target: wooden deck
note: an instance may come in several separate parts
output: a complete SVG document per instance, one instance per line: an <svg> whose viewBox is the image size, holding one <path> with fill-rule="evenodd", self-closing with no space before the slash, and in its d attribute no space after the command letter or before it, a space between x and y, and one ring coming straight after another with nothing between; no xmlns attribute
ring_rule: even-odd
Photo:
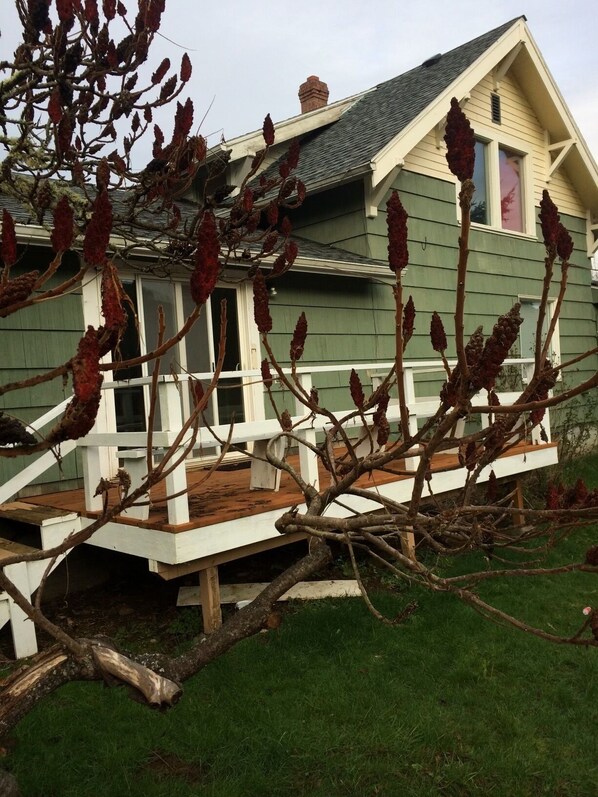
<svg viewBox="0 0 598 797"><path fill-rule="evenodd" d="M174 526L168 523L163 483L154 489L148 520L121 518L104 525L94 533L88 544L147 559L150 570L168 580L198 572L205 632L210 632L221 624L218 565L306 538L304 533L281 535L275 528L275 521L285 509L297 505L302 512L305 508L301 494L288 475L283 473L279 491L250 490L250 468L240 466L218 470L208 476L207 470L189 469L187 476L190 522ZM522 473L556 463L558 459L557 445L517 445L491 466L497 478L515 480ZM77 513L81 529L92 523L97 513L86 512L83 489L50 494L28 499L31 505L64 513ZM446 494L463 486L467 471L459 465L456 454L444 454L434 457L432 487L435 495ZM380 495L402 502L409 501L414 475L376 472L361 478L359 486L375 488ZM361 496L346 496L335 512L342 516L379 508L379 504ZM479 477L481 482L488 480L490 469L486 468ZM331 476L320 469L320 485ZM429 495L427 483L423 495ZM412 539L405 542L413 547Z"/></svg>
<svg viewBox="0 0 598 797"><path fill-rule="evenodd" d="M166 508L164 483L157 485L152 491L149 518L145 520L121 517L118 523L175 534L222 524L284 509L302 503L302 495L288 474L283 472L279 491L249 489L250 474L248 462L216 470L208 477L207 469L192 468L188 470L190 522L176 526L168 524ZM74 512L89 518L96 518L98 513L86 512L83 489L51 493L27 498L28 503ZM357 484L362 487L382 486L411 480L414 475L399 475L378 471L370 476L364 476ZM439 454L434 457L432 473L448 473L460 470L456 454ZM543 445L519 445L503 456L503 460L528 454L537 453L542 449L556 449L556 443ZM320 483L325 484L330 475L320 465ZM288 461L298 467L297 457L290 456ZM521 470L517 468L511 473L514 478ZM402 460L397 463L399 468L404 467Z"/></svg>

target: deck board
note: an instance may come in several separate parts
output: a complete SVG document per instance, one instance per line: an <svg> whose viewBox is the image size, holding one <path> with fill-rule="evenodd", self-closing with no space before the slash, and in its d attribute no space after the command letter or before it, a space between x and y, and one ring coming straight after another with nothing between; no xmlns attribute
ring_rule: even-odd
<svg viewBox="0 0 598 797"><path fill-rule="evenodd" d="M132 518L119 518L119 522L129 525L175 533L249 517L273 510L283 510L303 501L301 493L288 474L283 472L279 491L250 490L250 467L232 467L214 471L206 481L207 470L195 468L188 470L190 522L185 524L174 526L168 524L164 483L152 489L152 502L148 519L143 521ZM34 496L26 499L28 503L82 514L87 517L94 517L98 514L85 512L83 489L79 489ZM377 471L373 474L362 477L357 484L362 487L380 485L411 478L413 474L403 475ZM440 454L435 456L432 465L433 472L459 468L456 454ZM541 446L535 445L517 445L504 457L556 446L552 443ZM325 484L330 475L320 465L320 482ZM289 462L298 466L293 460L299 458L291 456Z"/></svg>

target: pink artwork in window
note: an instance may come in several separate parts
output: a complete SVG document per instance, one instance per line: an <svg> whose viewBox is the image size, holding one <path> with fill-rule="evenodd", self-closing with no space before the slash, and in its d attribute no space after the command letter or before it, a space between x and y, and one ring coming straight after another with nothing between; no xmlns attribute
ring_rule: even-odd
<svg viewBox="0 0 598 797"><path fill-rule="evenodd" d="M500 147L499 157L501 216L503 229L524 232L521 181L522 156Z"/></svg>

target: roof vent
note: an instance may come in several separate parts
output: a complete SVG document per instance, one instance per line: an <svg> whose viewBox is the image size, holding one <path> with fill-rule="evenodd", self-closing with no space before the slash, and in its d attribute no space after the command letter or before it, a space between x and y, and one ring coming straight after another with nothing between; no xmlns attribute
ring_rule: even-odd
<svg viewBox="0 0 598 797"><path fill-rule="evenodd" d="M430 67L434 65L440 61L442 57L442 53L439 53L429 58L422 63L422 67L426 67L424 68Z"/></svg>
<svg viewBox="0 0 598 797"><path fill-rule="evenodd" d="M498 94L492 93L491 96L491 117L493 122L497 124L501 124L501 99Z"/></svg>

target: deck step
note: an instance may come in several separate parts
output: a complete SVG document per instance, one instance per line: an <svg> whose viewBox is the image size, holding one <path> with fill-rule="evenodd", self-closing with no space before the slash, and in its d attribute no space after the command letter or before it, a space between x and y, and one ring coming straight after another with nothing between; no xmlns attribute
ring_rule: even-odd
<svg viewBox="0 0 598 797"><path fill-rule="evenodd" d="M38 552L39 549L13 541L8 539L0 538L0 568L5 560L15 555L23 555Z"/></svg>
<svg viewBox="0 0 598 797"><path fill-rule="evenodd" d="M37 553L44 549L48 550L61 543L71 534L80 530L80 516L77 512L34 504L22 501L0 504L0 520L4 521L5 526L15 526L9 531L19 533L17 522L37 527L41 540L37 548L10 539L0 538L0 567L25 598L31 601L49 567L49 560L36 558L29 561L8 562L11 557ZM32 622L23 611L5 592L0 592L0 628L10 621L16 658L31 656L38 651L35 628ZM65 558L67 551L51 560L50 572Z"/></svg>
<svg viewBox="0 0 598 797"><path fill-rule="evenodd" d="M61 522L68 519L73 519L77 517L77 513L53 507L35 504L22 501L17 501L0 504L0 519L11 520L38 526L46 526Z"/></svg>

